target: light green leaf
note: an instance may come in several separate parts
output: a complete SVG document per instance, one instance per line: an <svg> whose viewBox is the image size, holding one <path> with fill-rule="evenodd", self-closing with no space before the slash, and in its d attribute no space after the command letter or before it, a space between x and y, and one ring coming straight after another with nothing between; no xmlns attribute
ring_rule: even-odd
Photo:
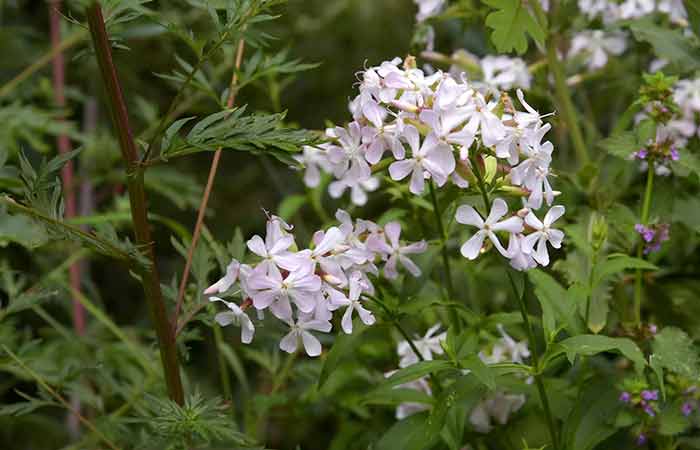
<svg viewBox="0 0 700 450"><path fill-rule="evenodd" d="M576 313L577 309L577 303L557 281L550 275L540 270L532 270L528 272L528 276L534 287L534 291L543 311L543 327L549 340L553 334L560 326L564 326L573 335L580 334L583 330L579 319Z"/></svg>
<svg viewBox="0 0 700 450"><path fill-rule="evenodd" d="M606 260L594 267L593 285L596 286L609 277L613 275L622 273L627 270L633 269L652 270L658 270L658 267L642 259L619 254L613 254L608 256Z"/></svg>
<svg viewBox="0 0 700 450"><path fill-rule="evenodd" d="M621 354L633 362L637 371L640 372L644 369L646 362L644 355L636 344L631 340L627 338L612 338L607 336L597 335L580 335L565 339L558 344L564 349L568 359L572 363L577 355L586 356L590 356L605 352L615 351Z"/></svg>
<svg viewBox="0 0 700 450"><path fill-rule="evenodd" d="M659 57L668 60L670 63L689 71L697 70L700 66L700 49L684 36L680 30L675 29L663 28L655 24L650 19L643 19L632 22L629 26L636 39L647 42L652 45L655 54Z"/></svg>
<svg viewBox="0 0 700 450"><path fill-rule="evenodd" d="M611 136L601 141L598 145L608 153L622 159L629 159L633 152L639 150L639 145L637 141L635 133L631 132L624 132Z"/></svg>
<svg viewBox="0 0 700 450"><path fill-rule="evenodd" d="M545 32L528 10L527 3L520 0L484 0L485 3L497 10L489 14L486 19L486 25L494 30L491 35L491 39L499 53L507 53L514 50L519 54L523 54L528 48L527 34L540 44L544 46Z"/></svg>
<svg viewBox="0 0 700 450"><path fill-rule="evenodd" d="M378 387L381 389L400 385L406 383L433 373L437 373L446 370L454 368L453 364L449 361L441 360L434 360L430 361L422 361L398 370Z"/></svg>
<svg viewBox="0 0 700 450"><path fill-rule="evenodd" d="M653 356L656 363L660 366L670 371L692 379L699 377L699 367L698 354L691 338L683 331L674 327L664 327L654 338L652 344Z"/></svg>

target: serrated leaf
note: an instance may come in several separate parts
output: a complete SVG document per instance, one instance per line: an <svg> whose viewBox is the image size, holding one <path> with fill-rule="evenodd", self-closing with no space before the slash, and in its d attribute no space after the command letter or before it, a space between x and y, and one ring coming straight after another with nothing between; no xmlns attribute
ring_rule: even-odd
<svg viewBox="0 0 700 450"><path fill-rule="evenodd" d="M528 48L527 34L540 44L544 46L545 32L528 10L527 3L520 0L483 0L491 7L498 10L490 13L486 19L486 25L494 30L491 35L491 39L497 49L501 53L507 53L514 50L519 54L523 54Z"/></svg>
<svg viewBox="0 0 700 450"><path fill-rule="evenodd" d="M700 49L684 36L680 30L675 29L663 28L655 24L650 19L641 19L630 23L629 27L636 39L647 42L652 45L655 54L659 57L667 60L672 64L682 67L685 71L692 71L700 68Z"/></svg>
<svg viewBox="0 0 700 450"><path fill-rule="evenodd" d="M609 137L601 141L598 145L608 153L622 159L629 159L631 155L639 149L639 145L637 141L636 134L632 132L623 132Z"/></svg>
<svg viewBox="0 0 700 450"><path fill-rule="evenodd" d="M699 377L699 358L693 342L685 332L675 327L666 327L656 334L652 343L653 356L656 363L660 366L670 371L692 379Z"/></svg>

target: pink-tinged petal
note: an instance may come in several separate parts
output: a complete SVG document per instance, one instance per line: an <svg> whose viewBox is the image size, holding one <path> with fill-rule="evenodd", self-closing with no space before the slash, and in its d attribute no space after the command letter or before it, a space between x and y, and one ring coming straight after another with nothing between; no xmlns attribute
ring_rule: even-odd
<svg viewBox="0 0 700 450"><path fill-rule="evenodd" d="M321 173L317 165L312 163L307 163L306 168L303 179L305 186L310 187L308 188L313 188L317 187L320 183L321 179Z"/></svg>
<svg viewBox="0 0 700 450"><path fill-rule="evenodd" d="M544 218L544 225L548 227L558 220L565 212L565 207L560 205L556 205L551 208L547 213Z"/></svg>
<svg viewBox="0 0 700 450"><path fill-rule="evenodd" d="M524 229L523 225L523 221L519 216L514 216L499 222L491 226L491 229L495 231L506 231L510 233L521 233Z"/></svg>
<svg viewBox="0 0 700 450"><path fill-rule="evenodd" d="M297 350L298 342L298 335L296 331L291 331L280 341L279 348L288 353L293 353Z"/></svg>
<svg viewBox="0 0 700 450"><path fill-rule="evenodd" d="M287 279L295 291L296 290L310 292L318 291L321 287L321 278L317 275L309 273L297 272L293 272Z"/></svg>
<svg viewBox="0 0 700 450"><path fill-rule="evenodd" d="M421 276L421 269L409 258L403 255L399 254L398 256L399 260L406 269L416 278Z"/></svg>
<svg viewBox="0 0 700 450"><path fill-rule="evenodd" d="M313 357L319 356L322 352L322 348L319 340L314 336L310 333L306 331L302 331L301 334L302 339L305 350L308 356Z"/></svg>
<svg viewBox="0 0 700 450"><path fill-rule="evenodd" d="M403 145L398 138L390 138L390 147L393 157L398 160L401 160L405 158L405 149Z"/></svg>
<svg viewBox="0 0 700 450"><path fill-rule="evenodd" d="M375 137L368 147L365 153L365 158L369 163L373 165L378 163L381 159L385 150L385 145L382 138Z"/></svg>
<svg viewBox="0 0 700 450"><path fill-rule="evenodd" d="M342 242L344 241L345 237L341 230L336 227L332 227L327 230L323 238L314 249L313 252L314 255L324 255L330 252Z"/></svg>
<svg viewBox="0 0 700 450"><path fill-rule="evenodd" d="M424 110L420 112L419 117L420 121L421 121L428 125L431 129L436 130L440 129L439 115L436 111L432 110Z"/></svg>
<svg viewBox="0 0 700 450"><path fill-rule="evenodd" d="M225 276L209 287L204 291L204 295L209 295L219 293L223 293L227 291L236 281L238 277L240 269L240 264L237 260L233 259L227 267Z"/></svg>
<svg viewBox="0 0 700 450"><path fill-rule="evenodd" d="M538 241L537 245L536 250L533 255L534 259L543 266L547 266L549 263L549 257L546 245L547 240L543 238Z"/></svg>
<svg viewBox="0 0 700 450"><path fill-rule="evenodd" d="M353 330L352 313L354 309L352 305L349 305L346 309L343 315L341 322L341 326L343 330L346 334L351 334Z"/></svg>
<svg viewBox="0 0 700 450"><path fill-rule="evenodd" d="M369 100L364 103L362 107L362 111L366 118L373 124L375 128L381 128L383 124L384 117L386 114L386 110L378 105L374 100Z"/></svg>
<svg viewBox="0 0 700 450"><path fill-rule="evenodd" d="M241 317L241 339L242 343L247 344L251 343L255 332L255 328L251 320L246 314Z"/></svg>
<svg viewBox="0 0 700 450"><path fill-rule="evenodd" d="M215 320L220 326L224 327L229 325L233 323L234 322L236 317L234 313L230 311L226 311L218 313L215 316Z"/></svg>
<svg viewBox="0 0 700 450"><path fill-rule="evenodd" d="M271 249L269 250L269 254L274 255L286 250L294 244L294 237L291 235L285 235L274 242Z"/></svg>
<svg viewBox="0 0 700 450"><path fill-rule="evenodd" d="M263 240L260 236L254 235L251 239L247 241L247 246L250 251L259 256L265 259L268 255L267 249Z"/></svg>
<svg viewBox="0 0 700 450"><path fill-rule="evenodd" d="M482 228L484 227L484 221L475 209L470 205L465 205L459 206L456 212L455 218L458 223L475 226L475 227Z"/></svg>
<svg viewBox="0 0 700 450"><path fill-rule="evenodd" d="M423 241L419 241L400 248L400 253L405 254L417 254L425 252L427 250L428 246L427 242Z"/></svg>
<svg viewBox="0 0 700 450"><path fill-rule="evenodd" d="M541 230L544 228L544 224L541 222L531 210L526 216L524 220L527 225L532 228L536 230Z"/></svg>
<svg viewBox="0 0 700 450"><path fill-rule="evenodd" d="M388 279L392 280L398 277L397 265L398 259L396 254L392 254L389 258L385 264L384 269L384 276Z"/></svg>
<svg viewBox="0 0 700 450"><path fill-rule="evenodd" d="M432 151L436 149L439 145L443 145L435 133L431 131L425 138L419 152L421 155L426 156Z"/></svg>
<svg viewBox="0 0 700 450"><path fill-rule="evenodd" d="M379 253L388 254L392 253L393 249L389 246L385 239L383 235L373 234L367 239L366 244L367 248L373 252Z"/></svg>
<svg viewBox="0 0 700 450"><path fill-rule="evenodd" d="M409 159L393 162L389 167L389 173L392 180L397 181L404 179L414 168L416 164L415 159Z"/></svg>
<svg viewBox="0 0 700 450"><path fill-rule="evenodd" d="M409 189L410 192L417 195L422 193L424 189L424 171L422 167L418 165L415 165L411 178Z"/></svg>
<svg viewBox="0 0 700 450"><path fill-rule="evenodd" d="M509 258L512 256L503 246L495 233L491 231L488 232L488 237L499 252L502 255L507 258Z"/></svg>
<svg viewBox="0 0 700 450"><path fill-rule="evenodd" d="M386 224L384 228L385 229L385 233L389 240L390 244L393 249L397 249L399 246L399 242L401 231L401 226L399 222L393 221Z"/></svg>
<svg viewBox="0 0 700 450"><path fill-rule="evenodd" d="M412 151L412 155L414 156L418 154L420 150L419 133L417 129L414 126L410 125L405 127L403 135Z"/></svg>
<svg viewBox="0 0 700 450"><path fill-rule="evenodd" d="M460 153L460 159L465 160L468 155L468 150L472 145L476 136L469 130L465 128L465 129L452 133L447 136L447 141L451 144L457 145L461 146Z"/></svg>
<svg viewBox="0 0 700 450"><path fill-rule="evenodd" d="M452 149L449 145L441 143L427 154L423 163L425 167L434 177L440 186L444 184L448 176L455 170L456 164Z"/></svg>
<svg viewBox="0 0 700 450"><path fill-rule="evenodd" d="M314 320L310 320L306 322L300 322L299 325L302 329L307 330L313 330L322 332L326 333L330 332L332 328L332 324L328 321Z"/></svg>
<svg viewBox="0 0 700 450"><path fill-rule="evenodd" d="M472 260L476 259L479 255L481 249L483 245L483 242L486 236L486 231L480 230L475 234L466 242L462 246L460 250L462 255L466 258Z"/></svg>
<svg viewBox="0 0 700 450"><path fill-rule="evenodd" d="M275 317L283 321L287 321L287 322L292 320L292 310L290 302L287 295L281 297L275 302L270 305L269 309Z"/></svg>
<svg viewBox="0 0 700 450"><path fill-rule="evenodd" d="M561 231L557 229L550 229L548 232L549 237L549 241L552 246L557 249L559 249L565 236L564 232Z"/></svg>
<svg viewBox="0 0 700 450"><path fill-rule="evenodd" d="M299 271L310 272L313 264L310 258L310 250L305 250L302 252L295 253L289 252L284 252L279 254L274 257L274 262L281 268L290 272Z"/></svg>
<svg viewBox="0 0 700 450"><path fill-rule="evenodd" d="M306 313L311 313L316 307L316 302L314 297L311 293L291 291L290 296L294 302L301 312Z"/></svg>
<svg viewBox="0 0 700 450"><path fill-rule="evenodd" d="M497 198L493 201L490 213L485 222L490 225L493 225L497 222L508 212L508 208L507 204L502 198Z"/></svg>
<svg viewBox="0 0 700 450"><path fill-rule="evenodd" d="M368 310L358 303L355 307L356 311L357 311L360 318L365 325L373 325L376 321L376 320L372 312Z"/></svg>
<svg viewBox="0 0 700 450"><path fill-rule="evenodd" d="M534 232L524 237L521 241L521 248L524 254L531 254L538 240L544 236L541 232Z"/></svg>
<svg viewBox="0 0 700 450"><path fill-rule="evenodd" d="M266 290L254 293L252 297L253 301L253 304L256 309L264 309L268 307L279 297L280 291Z"/></svg>

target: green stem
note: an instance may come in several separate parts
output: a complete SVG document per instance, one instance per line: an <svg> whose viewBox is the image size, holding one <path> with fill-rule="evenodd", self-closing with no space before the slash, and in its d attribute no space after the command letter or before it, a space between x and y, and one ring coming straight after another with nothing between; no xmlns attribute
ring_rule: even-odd
<svg viewBox="0 0 700 450"><path fill-rule="evenodd" d="M525 294L528 287L525 273L523 275L525 282L522 295L519 295L514 281L509 269L505 269L515 296L518 300L519 307L529 340L532 344L532 352L534 367L536 368L534 376L535 382L547 422L553 449L558 450L559 448L558 437L555 422L551 410L550 405L542 377L540 364L541 356L532 325L530 321L525 302Z"/></svg>
<svg viewBox="0 0 700 450"><path fill-rule="evenodd" d="M646 226L648 224L653 186L655 172L653 162L650 162L648 167L646 187L643 200L641 215L641 224ZM634 323L638 328L641 324L641 304L643 283L642 272L639 268L635 275L634 308ZM643 258L644 241L641 241L637 249L637 258Z"/></svg>
<svg viewBox="0 0 700 450"><path fill-rule="evenodd" d="M139 269L141 281L158 340L168 393L171 399L180 405L184 404L184 392L181 381L175 335L168 319L162 294L147 212L143 170L140 166L138 152L129 122L128 113L116 69L112 58L111 47L107 34L99 1L94 1L87 10L87 17L97 60L107 95L114 128L117 134L123 158L127 167L127 185L136 242L143 249L151 267Z"/></svg>
<svg viewBox="0 0 700 450"><path fill-rule="evenodd" d="M436 219L438 229L440 234L441 246L441 251L445 275L445 280L448 297L447 301L451 302L455 301L454 291L454 287L452 279L451 268L449 261L449 257L447 245L448 237L448 233L442 221L442 213L438 203L433 181L430 179L429 186L430 194ZM451 324L459 334L461 331L461 322L457 311L455 307L451 307L448 309Z"/></svg>
<svg viewBox="0 0 700 450"><path fill-rule="evenodd" d="M489 198L487 189L483 177L481 173L480 163L475 156L471 156L470 161L472 166L472 170L477 180L477 184L482 197L484 203L484 207L486 208L484 218L488 215L491 208L491 202Z"/></svg>
<svg viewBox="0 0 700 450"><path fill-rule="evenodd" d="M231 402L233 399L230 375L228 370L228 366L223 356L219 350L222 346L223 342L223 334L220 326L217 325L213 326L214 345L219 368L219 371L222 387L224 394L224 399Z"/></svg>
<svg viewBox="0 0 700 450"><path fill-rule="evenodd" d="M546 16L539 1L528 2L534 9L538 20L541 26L546 32L546 53L548 66L553 75L555 83L555 93L559 104L562 109L562 114L564 121L570 132L572 143L577 156L579 165L582 166L589 162L589 157L587 149L579 123L576 110L573 103L564 68L558 56L557 51L555 36L548 27ZM553 9L556 5L552 4L549 9Z"/></svg>

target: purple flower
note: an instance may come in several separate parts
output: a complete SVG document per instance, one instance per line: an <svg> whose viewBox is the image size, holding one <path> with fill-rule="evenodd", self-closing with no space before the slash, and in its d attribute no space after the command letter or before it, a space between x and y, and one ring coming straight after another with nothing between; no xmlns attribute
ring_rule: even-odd
<svg viewBox="0 0 700 450"><path fill-rule="evenodd" d="M644 404L643 407L644 412L651 417L655 417L656 414L654 409L653 408L650 404Z"/></svg>
<svg viewBox="0 0 700 450"><path fill-rule="evenodd" d="M636 443L638 446L642 446L646 444L647 440L647 438L645 434L641 433L637 436Z"/></svg>
<svg viewBox="0 0 700 450"><path fill-rule="evenodd" d="M650 242L653 240L656 233L654 229L645 226L641 224L636 224L634 228L636 232L640 234L645 242Z"/></svg>
<svg viewBox="0 0 700 450"><path fill-rule="evenodd" d="M673 161L675 161L679 160L680 156L678 149L674 146L672 146L670 150L670 156Z"/></svg>
<svg viewBox="0 0 700 450"><path fill-rule="evenodd" d="M648 327L649 332L652 334L656 334L658 330L657 326L654 324L649 324Z"/></svg>
<svg viewBox="0 0 700 450"><path fill-rule="evenodd" d="M658 391L656 390L643 390L641 393L641 398L646 401L653 401L658 400Z"/></svg>
<svg viewBox="0 0 700 450"><path fill-rule="evenodd" d="M633 153L633 157L642 160L646 159L648 155L648 153L647 149L643 148L638 151Z"/></svg>
<svg viewBox="0 0 700 450"><path fill-rule="evenodd" d="M631 399L631 396L629 392L623 391L620 395L618 400L624 403L629 403Z"/></svg>
<svg viewBox="0 0 700 450"><path fill-rule="evenodd" d="M694 408L694 407L691 402L686 402L682 405L681 410L682 414L687 417L688 416L693 412Z"/></svg>

